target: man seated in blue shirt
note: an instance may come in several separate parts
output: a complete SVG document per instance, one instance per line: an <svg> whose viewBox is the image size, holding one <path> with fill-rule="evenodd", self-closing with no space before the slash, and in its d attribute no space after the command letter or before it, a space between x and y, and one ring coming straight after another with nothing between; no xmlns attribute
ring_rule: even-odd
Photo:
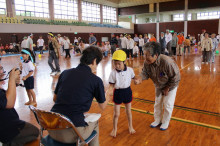
<svg viewBox="0 0 220 146"><path fill-rule="evenodd" d="M16 85L20 80L20 72L19 70L15 71L15 69L12 70L9 76L8 88L7 91L1 88L4 83L5 78L4 77L4 72L3 67L0 67L0 119L1 117L0 124L0 140L3 144L3 146L22 146L26 143L30 142L38 138L39 132L38 128L31 124L24 121L20 120L18 115L14 107L16 99Z"/></svg>
<svg viewBox="0 0 220 146"><path fill-rule="evenodd" d="M55 91L54 98L55 104L52 108L51 111L59 113L64 115L68 117L73 123L77 129L84 139L88 138L91 134L94 129L98 134L99 132L98 121L86 123L85 120L84 113L89 111L94 97L95 97L101 110L104 110L110 98L105 99L104 85L102 81L99 77L94 74L96 72L97 66L102 59L103 58L102 53L98 47L93 46L89 46L83 51L82 56L80 60L80 64L75 68L70 69L63 71L59 78ZM72 143L76 142L74 130L70 128L70 129L51 131L49 131L50 136L54 139L61 142L68 143ZM89 146L99 146L99 134L89 143Z"/></svg>

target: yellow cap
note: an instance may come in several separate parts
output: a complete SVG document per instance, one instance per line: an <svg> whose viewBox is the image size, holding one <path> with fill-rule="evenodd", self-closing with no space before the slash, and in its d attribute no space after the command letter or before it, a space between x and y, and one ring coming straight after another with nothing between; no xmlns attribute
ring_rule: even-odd
<svg viewBox="0 0 220 146"><path fill-rule="evenodd" d="M125 61L127 56L126 57L126 53L122 50L118 50L114 52L112 58L112 60Z"/></svg>

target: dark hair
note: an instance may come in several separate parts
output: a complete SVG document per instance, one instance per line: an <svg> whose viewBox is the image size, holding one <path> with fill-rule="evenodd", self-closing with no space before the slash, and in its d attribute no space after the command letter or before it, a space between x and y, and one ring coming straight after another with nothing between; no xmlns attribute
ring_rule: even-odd
<svg viewBox="0 0 220 146"><path fill-rule="evenodd" d="M161 53L161 48L160 43L156 42L150 42L146 43L143 47L143 48L145 51L149 51L152 57L155 55L158 55L158 57Z"/></svg>
<svg viewBox="0 0 220 146"><path fill-rule="evenodd" d="M82 64L89 65L93 63L94 59L96 59L96 64L98 65L101 60L102 60L103 56L101 51L98 47L94 46L90 46L86 48L82 53L82 57L80 59L80 63Z"/></svg>
<svg viewBox="0 0 220 146"><path fill-rule="evenodd" d="M81 43L86 43L84 39L82 39L78 42L80 43L83 42Z"/></svg>
<svg viewBox="0 0 220 146"><path fill-rule="evenodd" d="M29 52L31 55L33 59L33 54L31 50L28 48L23 48L23 50L25 50ZM21 51L21 54L27 54L25 53ZM28 60L31 60L30 55L29 56Z"/></svg>

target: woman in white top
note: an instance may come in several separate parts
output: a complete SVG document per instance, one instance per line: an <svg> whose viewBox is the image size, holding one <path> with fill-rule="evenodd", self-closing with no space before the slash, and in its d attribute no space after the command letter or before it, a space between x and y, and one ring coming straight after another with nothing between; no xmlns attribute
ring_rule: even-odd
<svg viewBox="0 0 220 146"><path fill-rule="evenodd" d="M79 44L79 48L82 53L85 49L86 48L90 45L89 44L85 44L85 40L81 39Z"/></svg>
<svg viewBox="0 0 220 146"><path fill-rule="evenodd" d="M144 44L144 38L143 40L142 35L139 35L139 48L140 56L143 56L144 55L143 52L142 48Z"/></svg>
<svg viewBox="0 0 220 146"><path fill-rule="evenodd" d="M128 59L131 53L131 57L133 58L133 52L134 44L134 40L130 37L132 36L128 35L127 44L127 57Z"/></svg>
<svg viewBox="0 0 220 146"><path fill-rule="evenodd" d="M69 41L68 37L64 36L64 42L63 40L64 49L66 53L65 59L66 58L67 58L68 55L70 59L71 58L70 51L70 39Z"/></svg>

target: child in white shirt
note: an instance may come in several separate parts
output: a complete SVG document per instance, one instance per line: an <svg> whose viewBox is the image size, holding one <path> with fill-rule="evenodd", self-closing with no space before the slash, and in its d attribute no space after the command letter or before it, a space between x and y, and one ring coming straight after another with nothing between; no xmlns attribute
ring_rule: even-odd
<svg viewBox="0 0 220 146"><path fill-rule="evenodd" d="M138 57L139 50L136 42L135 41L133 51L133 55L134 57Z"/></svg>

